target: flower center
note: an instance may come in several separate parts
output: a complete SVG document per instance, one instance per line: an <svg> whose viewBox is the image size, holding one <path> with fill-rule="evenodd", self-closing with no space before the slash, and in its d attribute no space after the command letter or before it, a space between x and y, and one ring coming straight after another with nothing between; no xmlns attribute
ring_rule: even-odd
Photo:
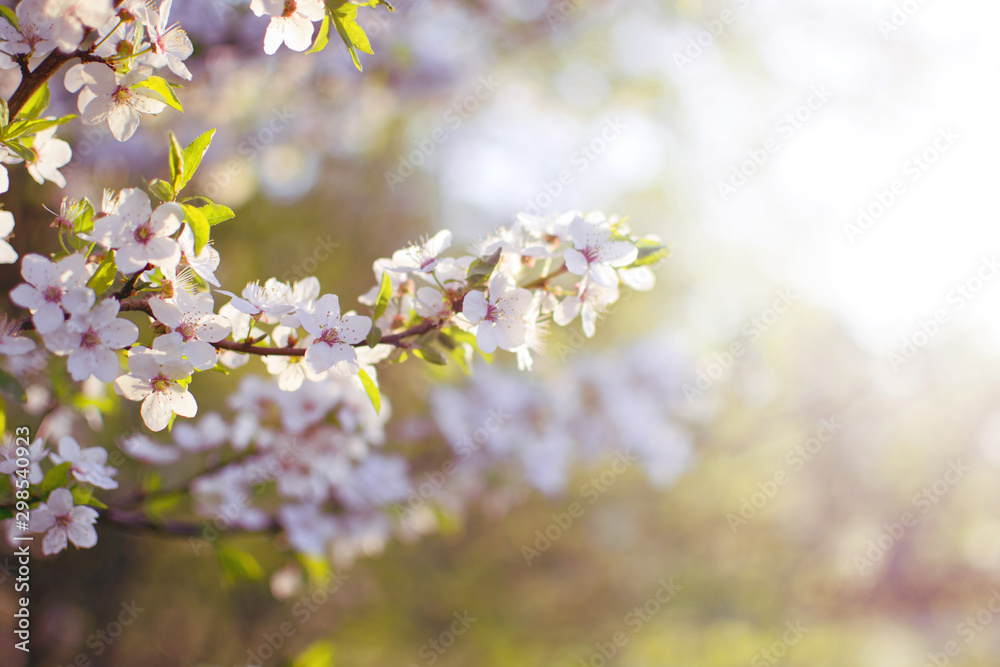
<svg viewBox="0 0 1000 667"><path fill-rule="evenodd" d="M487 312L485 318L486 321L495 322L502 313L502 312L496 305L492 304L487 304Z"/></svg>
<svg viewBox="0 0 1000 667"><path fill-rule="evenodd" d="M151 385L153 392L157 393L166 392L172 382L161 373L151 380Z"/></svg>
<svg viewBox="0 0 1000 667"><path fill-rule="evenodd" d="M588 263L592 263L596 261L598 257L598 249L588 246L581 251Z"/></svg>
<svg viewBox="0 0 1000 667"><path fill-rule="evenodd" d="M83 336L81 344L82 347L90 349L97 347L101 344L101 340L99 334L92 329L89 329Z"/></svg>
<svg viewBox="0 0 1000 667"><path fill-rule="evenodd" d="M147 244L153 235L152 231L148 224L143 224L135 230L134 235L135 241L141 244Z"/></svg>
<svg viewBox="0 0 1000 667"><path fill-rule="evenodd" d="M195 338L196 330L194 323L187 321L181 323L175 331L181 333L185 342Z"/></svg>
<svg viewBox="0 0 1000 667"><path fill-rule="evenodd" d="M45 301L53 303L60 303L62 294L61 288L51 285L44 290L43 294Z"/></svg>
<svg viewBox="0 0 1000 667"><path fill-rule="evenodd" d="M282 17L286 18L289 17L295 13L297 8L297 4L295 0L286 0Z"/></svg>
<svg viewBox="0 0 1000 667"><path fill-rule="evenodd" d="M118 104L127 104L131 96L131 92L129 88L124 86L118 86L113 93L112 96L113 101Z"/></svg>
<svg viewBox="0 0 1000 667"><path fill-rule="evenodd" d="M332 345L339 342L339 335L337 329L334 329L325 329L322 333L319 340L322 342Z"/></svg>
<svg viewBox="0 0 1000 667"><path fill-rule="evenodd" d="M70 514L64 514L66 515L55 516L55 525L64 528L68 528L71 523L71 518Z"/></svg>

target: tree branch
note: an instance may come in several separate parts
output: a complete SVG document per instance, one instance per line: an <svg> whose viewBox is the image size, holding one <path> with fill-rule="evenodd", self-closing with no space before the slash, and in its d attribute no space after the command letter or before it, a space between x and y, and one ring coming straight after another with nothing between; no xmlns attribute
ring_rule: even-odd
<svg viewBox="0 0 1000 667"><path fill-rule="evenodd" d="M197 537L203 534L206 524L210 523L210 518L200 522L173 520L156 521L138 512L130 512L114 508L110 508L99 515L99 522L106 525L133 532L151 532L159 535L173 537ZM227 534L262 535L277 533L281 528L273 517L268 525L260 529L230 528L223 531Z"/></svg>

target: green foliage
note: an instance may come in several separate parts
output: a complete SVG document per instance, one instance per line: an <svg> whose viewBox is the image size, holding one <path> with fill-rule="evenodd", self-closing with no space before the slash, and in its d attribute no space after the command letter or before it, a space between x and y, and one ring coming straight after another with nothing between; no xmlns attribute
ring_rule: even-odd
<svg viewBox="0 0 1000 667"><path fill-rule="evenodd" d="M45 498L54 490L65 485L70 473L71 463L67 461L55 466L48 471L40 485L39 490L40 495Z"/></svg>
<svg viewBox="0 0 1000 667"><path fill-rule="evenodd" d="M230 585L240 580L256 581L261 579L264 573L263 569L254 556L244 550L233 547L220 547L217 551L217 557L225 582Z"/></svg>
<svg viewBox="0 0 1000 667"><path fill-rule="evenodd" d="M17 30L19 30L19 22L13 9L5 6L0 6L0 14Z"/></svg>
<svg viewBox="0 0 1000 667"><path fill-rule="evenodd" d="M385 313L392 295L392 290L391 279L388 271L383 271L380 287L373 313L372 320L378 320Z"/></svg>
<svg viewBox="0 0 1000 667"><path fill-rule="evenodd" d="M102 509L107 509L107 505L94 497L92 488L88 486L78 485L71 490L75 505L85 505Z"/></svg>
<svg viewBox="0 0 1000 667"><path fill-rule="evenodd" d="M50 92L48 83L45 83L36 90L18 113L17 117L22 119L31 120L39 118L47 108L50 102Z"/></svg>
<svg viewBox="0 0 1000 667"><path fill-rule="evenodd" d="M655 264L667 258L670 253L670 248L650 239L640 239L636 244L638 251L638 255L636 261L630 266L635 267Z"/></svg>
<svg viewBox="0 0 1000 667"><path fill-rule="evenodd" d="M447 361L446 357L438 350L429 346L424 346L412 350L413 355L429 363L436 365L446 365Z"/></svg>
<svg viewBox="0 0 1000 667"><path fill-rule="evenodd" d="M359 372L359 377L371 402L377 412L380 412L380 405L381 401L379 388L365 370L361 369Z"/></svg>
<svg viewBox="0 0 1000 667"><path fill-rule="evenodd" d="M485 285L496 268L499 263L501 255L501 249L497 249L492 255L479 258L473 261L469 268L467 286L471 289L476 289Z"/></svg>
<svg viewBox="0 0 1000 667"><path fill-rule="evenodd" d="M117 268L114 261L114 251L109 250L105 257L89 280L87 286L94 290L97 295L100 295L107 291L114 283L117 273Z"/></svg>
<svg viewBox="0 0 1000 667"><path fill-rule="evenodd" d="M195 174L212 142L216 129L210 129L191 142L182 152L180 173L176 175L172 174L173 185L175 192L179 193ZM171 133L172 146L176 140Z"/></svg>
<svg viewBox="0 0 1000 667"><path fill-rule="evenodd" d="M146 88L152 92L154 97L171 107L179 111L183 112L183 108L172 87L166 80L158 76L150 76L150 77L138 83L136 83L134 87Z"/></svg>
<svg viewBox="0 0 1000 667"><path fill-rule="evenodd" d="M334 667L335 663L335 649L333 643L328 641L318 641L313 643L297 656L292 663L292 667Z"/></svg>
<svg viewBox="0 0 1000 667"><path fill-rule="evenodd" d="M17 402L21 404L25 403L27 399L25 390L19 379L12 374L4 370L0 369L0 391L12 398Z"/></svg>
<svg viewBox="0 0 1000 667"><path fill-rule="evenodd" d="M195 243L195 254L199 253L209 240L210 232L210 224L201 209L187 204L182 204L185 214L187 223L191 228L194 235Z"/></svg>
<svg viewBox="0 0 1000 667"><path fill-rule="evenodd" d="M360 72L362 68L358 53L359 51L372 55L373 51L368 37L357 21L357 14L360 7L376 7L380 5L385 5L391 13L395 8L384 0L332 0L327 3L327 11L313 44L307 53L316 53L325 49L329 42L330 24L334 26L350 53L355 66Z"/></svg>

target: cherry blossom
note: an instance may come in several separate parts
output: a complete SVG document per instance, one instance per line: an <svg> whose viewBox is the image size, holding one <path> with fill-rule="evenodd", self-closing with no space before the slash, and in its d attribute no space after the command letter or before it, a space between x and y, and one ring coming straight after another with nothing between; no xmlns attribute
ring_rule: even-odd
<svg viewBox="0 0 1000 667"><path fill-rule="evenodd" d="M190 82L192 75L182 61L186 60L193 52L193 46L185 31L177 24L170 25L168 19L172 4L172 0L163 0L156 15L156 21L147 26L152 52L146 58L147 63L157 68L166 66L176 75Z"/></svg>
<svg viewBox="0 0 1000 667"><path fill-rule="evenodd" d="M314 313L302 308L298 312L300 321L305 329L315 337L307 349L305 355L305 361L313 372L320 373L334 367L345 375L357 374L358 370L357 355L352 344L360 343L371 329L372 323L368 316L352 315L342 317L337 295L328 294L319 298L314 305Z"/></svg>
<svg viewBox="0 0 1000 667"><path fill-rule="evenodd" d="M70 462L70 469L73 475L78 481L91 484L97 487L105 489L113 489L118 488L118 482L112 478L118 471L113 467L105 465L108 459L108 452L104 447L96 446L83 449L74 438L67 436L60 439L58 447L58 453L49 454L51 461L57 465L66 462Z"/></svg>
<svg viewBox="0 0 1000 667"><path fill-rule="evenodd" d="M178 204L171 202L164 203L152 211L149 198L143 191L133 188L122 191L117 200L115 212L99 219L94 224L94 238L107 247L116 250L115 261L118 269L127 274L143 270L147 264L163 267L175 267L180 260L181 252L178 242L171 237L180 227L184 218L183 208Z"/></svg>
<svg viewBox="0 0 1000 667"><path fill-rule="evenodd" d="M43 542L43 554L48 555L56 554L65 549L69 541L79 548L91 548L97 544L97 533L93 526L99 514L93 508L82 506L74 506L72 494L68 489L60 488L51 492L47 501L40 504L31 514L30 529L36 533L46 533Z"/></svg>
<svg viewBox="0 0 1000 667"><path fill-rule="evenodd" d="M68 164L72 156L72 151L68 143L55 137L56 127L36 133L32 146L36 157L34 161L27 163L27 171L37 183L42 184L47 180L56 184L61 188L66 186L65 177L57 170Z"/></svg>
<svg viewBox="0 0 1000 667"><path fill-rule="evenodd" d="M231 305L240 312L247 314L266 322L273 323L279 321L282 315L292 312L295 308L291 301L292 297L292 290L287 284L279 281L275 278L269 278L262 287L257 280L247 284L242 292L242 296L238 297L231 292L220 290L218 291L232 298Z"/></svg>
<svg viewBox="0 0 1000 667"><path fill-rule="evenodd" d="M611 288L603 287L596 283L583 283L578 295L569 296L560 303L553 313L553 318L556 323L562 326L567 325L580 315L584 332L587 337L593 337L596 331L596 323L606 308L618 300L619 294L617 287Z"/></svg>
<svg viewBox="0 0 1000 667"><path fill-rule="evenodd" d="M312 45L313 22L322 20L326 10L323 0L252 0L250 6L256 16L272 16L264 38L264 52L270 55L274 54L283 43L289 48L295 51L304 51Z"/></svg>
<svg viewBox="0 0 1000 667"><path fill-rule="evenodd" d="M391 271L406 273L425 273L433 271L438 263L438 256L451 245L452 233L448 230L442 230L424 242L409 246L395 252L392 258L393 265L387 268Z"/></svg>
<svg viewBox="0 0 1000 667"><path fill-rule="evenodd" d="M157 349L155 340L153 349L137 346L130 351L128 360L130 373L115 380L115 392L129 400L142 402L141 415L148 428L153 431L160 431L166 428L175 413L184 417L194 417L197 412L197 403L193 395L179 381L188 379L194 370L190 362Z"/></svg>
<svg viewBox="0 0 1000 667"><path fill-rule="evenodd" d="M73 254L55 263L40 255L28 254L22 260L21 274L27 282L17 286L10 292L11 300L16 304L32 312L32 322L39 333L46 334L56 331L64 324L64 312L71 314L86 312L94 305L95 295L92 290L84 286L87 280L86 259L83 254Z"/></svg>
<svg viewBox="0 0 1000 667"><path fill-rule="evenodd" d="M182 290L174 293L174 299L167 301L155 296L148 301L155 317L171 331L176 332L182 339L183 354L192 364L196 370L207 370L215 366L217 359L216 349L210 344L225 339L231 332L231 323L225 318L214 313L214 304L212 296L208 293L194 294Z"/></svg>
<svg viewBox="0 0 1000 667"><path fill-rule="evenodd" d="M303 382L307 377L311 380L322 380L327 373L315 373L302 357L296 357L280 355L268 355L263 358L268 374L278 376L278 387L284 391L295 391L301 387ZM313 340L311 336L307 336L303 339L297 339L295 329L284 326L277 326L272 332L271 337L273 344L277 347L282 347L300 345L308 346Z"/></svg>
<svg viewBox="0 0 1000 667"><path fill-rule="evenodd" d="M75 313L61 328L43 337L47 348L59 355L68 355L67 368L75 381L83 381L92 375L105 382L114 381L119 375L119 362L115 351L132 344L138 339L138 329L134 323L117 317L120 307L119 302L114 298L101 301L88 311Z"/></svg>
<svg viewBox="0 0 1000 667"><path fill-rule="evenodd" d="M126 141L136 132L143 114L159 114L167 107L166 103L159 99L151 89L135 85L149 78L152 70L147 67L138 67L122 74L100 63L89 63L69 70L65 79L66 88L71 92L79 90L78 105L82 122L92 125L107 121L113 136L119 141Z"/></svg>
<svg viewBox="0 0 1000 667"><path fill-rule="evenodd" d="M220 264L220 255L210 244L206 244L199 253L195 253L195 243L193 231L189 225L185 225L177 240L181 250L183 258L187 263L191 270L209 284L216 287L221 286L214 274ZM172 267L164 266L164 270L172 272Z"/></svg>
<svg viewBox="0 0 1000 667"><path fill-rule="evenodd" d="M41 438L36 438L28 448L29 471L27 479L30 484L40 484L45 478L40 464L45 458L48 453ZM17 452L18 447L15 438L5 437L0 449L0 474L14 474L19 468L17 461L18 457Z"/></svg>
<svg viewBox="0 0 1000 667"><path fill-rule="evenodd" d="M7 211L0 210L0 264L12 264L16 262L18 258L17 253L9 243L8 238L12 234L15 224L15 220L13 214Z"/></svg>
<svg viewBox="0 0 1000 667"><path fill-rule="evenodd" d="M465 296L463 304L463 314L471 324L476 325L477 345L481 351L488 354L494 352L497 347L507 350L512 350L524 343L526 332L525 316L531 303L531 293L526 289L518 288L511 278L499 273L489 282L489 298L482 291L471 291Z"/></svg>
<svg viewBox="0 0 1000 667"><path fill-rule="evenodd" d="M15 9L20 29L16 29L6 21L0 21L0 52L13 56L30 54L29 67L33 70L41 60L57 47L55 39L55 20L46 13L47 0L22 0ZM4 61L4 69L15 64L12 58L9 65Z"/></svg>
<svg viewBox="0 0 1000 667"><path fill-rule="evenodd" d="M98 28L103 25L113 17L115 12L112 0L47 0L45 8L46 15L54 21L53 36L61 51L70 52L79 47L84 35L84 28Z"/></svg>
<svg viewBox="0 0 1000 667"><path fill-rule="evenodd" d="M4 316L0 316L0 354L11 356L17 356L26 354L36 349L36 343L28 337L16 335L20 332L20 323L7 320Z"/></svg>
<svg viewBox="0 0 1000 667"><path fill-rule="evenodd" d="M584 276L605 287L615 287L618 283L618 276L612 267L623 267L635 262L638 252L636 246L630 242L612 240L613 231L609 225L602 222L591 222L585 219L576 218L568 226L575 248L567 249L564 254L564 259L567 269L574 274Z"/></svg>
<svg viewBox="0 0 1000 667"><path fill-rule="evenodd" d="M180 457L180 453L175 447L161 445L155 442L150 438L139 432L121 439L120 448L130 457L139 461L155 465L165 465L175 462Z"/></svg>

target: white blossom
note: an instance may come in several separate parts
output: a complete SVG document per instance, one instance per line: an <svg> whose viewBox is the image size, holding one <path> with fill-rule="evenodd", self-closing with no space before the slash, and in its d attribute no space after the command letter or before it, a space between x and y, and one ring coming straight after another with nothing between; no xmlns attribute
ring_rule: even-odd
<svg viewBox="0 0 1000 667"><path fill-rule="evenodd" d="M185 215L181 205L173 202L165 202L152 211L149 198L143 191L133 188L123 191L118 199L117 212L98 219L94 224L94 237L105 246L116 250L115 262L119 270L127 274L141 271L149 264L154 266L174 268L180 260L181 254L180 245L170 236L179 230Z"/></svg>
<svg viewBox="0 0 1000 667"><path fill-rule="evenodd" d="M159 99L150 88L137 86L151 75L151 68L139 67L122 74L101 63L89 63L67 70L65 84L70 93L79 90L78 105L82 122L92 125L107 121L113 136L119 141L127 141L137 130L143 114L159 114L167 107L166 103Z"/></svg>
<svg viewBox="0 0 1000 667"><path fill-rule="evenodd" d="M171 331L175 332L182 337L183 354L192 364L196 370L207 370L215 366L217 359L216 349L210 344L225 339L231 332L231 324L227 319L214 313L213 297L209 293L191 294L182 290L175 293L172 300L164 300L158 297L150 297L149 304L154 316Z"/></svg>
<svg viewBox="0 0 1000 667"><path fill-rule="evenodd" d="M193 395L179 381L188 379L193 371L192 363L156 348L158 337L153 349L138 346L131 349L128 358L130 373L115 380L115 392L131 401L142 401L141 415L148 428L153 431L161 431L168 425L174 413L191 419L197 412L197 403Z"/></svg>
<svg viewBox="0 0 1000 667"><path fill-rule="evenodd" d="M27 163L26 167L28 172L37 183L42 184L47 180L56 184L61 188L66 186L65 177L57 170L68 164L72 156L72 151L68 143L55 137L56 128L53 127L35 134L32 147L37 159Z"/></svg>
<svg viewBox="0 0 1000 667"><path fill-rule="evenodd" d="M313 27L312 22L322 20L326 10L322 0L251 0L250 8L256 16L272 16L264 38L264 52L273 55L283 43L292 50L301 52L307 50L312 45Z"/></svg>
<svg viewBox="0 0 1000 667"><path fill-rule="evenodd" d="M64 312L70 314L85 312L94 305L95 297L94 291L84 286L87 280L86 259L83 254L74 254L54 262L40 255L28 254L22 260L21 274L27 282L17 286L10 292L11 300L16 304L31 311L34 328L43 335L61 328L65 319Z"/></svg>
<svg viewBox="0 0 1000 667"><path fill-rule="evenodd" d="M488 298L482 291L471 291L465 296L463 304L463 314L471 324L476 325L477 345L481 351L488 354L494 352L497 347L506 350L512 350L524 343L526 331L525 317L531 302L531 294L528 290L518 287L510 277L497 273L489 283Z"/></svg>
<svg viewBox="0 0 1000 667"><path fill-rule="evenodd" d="M9 237L12 233L15 225L15 220L13 214L7 211L0 210L0 264L12 264L17 261L18 255L8 241ZM5 176L6 171L2 170ZM6 191L5 187L2 191Z"/></svg>
<svg viewBox="0 0 1000 667"><path fill-rule="evenodd" d="M105 382L114 381L119 375L119 362L115 351L132 344L138 339L138 329L134 323L117 317L120 305L116 299L110 298L97 304L88 311L75 313L61 328L43 337L47 348L59 355L68 355L67 368L75 381L83 381L92 375Z"/></svg>
<svg viewBox="0 0 1000 667"><path fill-rule="evenodd" d="M108 459L108 453L105 448L98 446L83 449L74 438L67 436L60 439L58 446L58 453L53 453L48 456L56 466L65 462L70 462L70 471L78 481L91 484L104 489L113 489L118 488L118 482L112 478L118 471L113 467L105 465Z"/></svg>
<svg viewBox="0 0 1000 667"><path fill-rule="evenodd" d="M605 287L615 287L618 283L618 276L612 267L623 267L635 261L638 253L636 246L630 242L612 240L612 228L604 222L592 222L577 217L570 224L569 229L575 248L565 250L564 259L567 270L574 274L584 276Z"/></svg>
<svg viewBox="0 0 1000 667"><path fill-rule="evenodd" d="M93 508L84 506L74 506L72 494L68 489L60 488L51 492L47 500L32 511L30 522L30 531L37 533L46 533L43 542L43 554L50 555L58 553L67 547L67 540L79 548L91 548L97 544L97 533L93 526L99 514Z"/></svg>
<svg viewBox="0 0 1000 667"><path fill-rule="evenodd" d="M362 341L371 329L372 323L370 317L355 315L342 316L337 295L328 294L319 298L314 305L314 313L302 308L298 312L300 321L305 329L315 337L306 350L305 360L313 372L320 373L334 367L345 375L357 374L358 368L357 355L353 345Z"/></svg>
<svg viewBox="0 0 1000 667"><path fill-rule="evenodd" d="M28 454L27 458L29 462L28 481L32 485L42 483L44 476L40 463L44 460L48 452L41 439L37 438L28 448ZM5 437L0 449L0 473L7 474L13 474L21 467L17 464L18 454L17 438Z"/></svg>

